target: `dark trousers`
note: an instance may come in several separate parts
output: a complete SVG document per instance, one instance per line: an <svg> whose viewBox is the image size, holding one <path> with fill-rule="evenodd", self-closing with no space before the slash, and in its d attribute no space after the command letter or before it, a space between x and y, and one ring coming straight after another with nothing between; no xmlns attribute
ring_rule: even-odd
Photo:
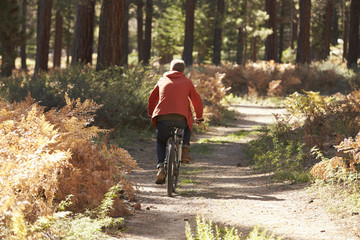
<svg viewBox="0 0 360 240"><path fill-rule="evenodd" d="M156 147L157 155L158 160L157 165L158 168L164 165L164 162L166 153L166 149L167 141L170 136L170 131L169 127L174 127L183 128L183 147L189 147L190 145L191 130L190 129L185 121L178 121L164 120L157 123L157 143Z"/></svg>

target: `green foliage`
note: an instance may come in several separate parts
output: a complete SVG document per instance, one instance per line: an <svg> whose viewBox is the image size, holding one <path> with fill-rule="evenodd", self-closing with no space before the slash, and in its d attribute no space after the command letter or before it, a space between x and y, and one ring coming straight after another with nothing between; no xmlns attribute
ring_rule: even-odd
<svg viewBox="0 0 360 240"><path fill-rule="evenodd" d="M149 67L144 67L140 64L132 68L123 68L121 69L117 67L107 69L98 73L97 76L98 89L102 89L98 92L99 96L93 96L94 100L103 104L103 106L100 110L96 119L95 120L108 128L113 128L136 126L148 126L149 122L147 110L148 95L158 79L157 75L150 71Z"/></svg>
<svg viewBox="0 0 360 240"><path fill-rule="evenodd" d="M106 193L104 198L101 203L101 204L97 210L96 211L96 216L103 218L107 216L112 208L115 198L117 198L119 197L119 193L122 189L120 185L116 185L112 187L111 187L107 193Z"/></svg>
<svg viewBox="0 0 360 240"><path fill-rule="evenodd" d="M214 23L214 9L213 2L204 0L198 0L195 10L194 29L194 52L197 53L197 59L199 63L211 63L213 51L212 49L214 36L213 28L212 27Z"/></svg>
<svg viewBox="0 0 360 240"><path fill-rule="evenodd" d="M289 47L282 52L282 57L281 61L285 63L295 63L296 59L296 49L291 49L291 47Z"/></svg>
<svg viewBox="0 0 360 240"><path fill-rule="evenodd" d="M122 189L118 184L109 189L99 207L93 210L82 213L73 214L72 212L67 211L63 211L64 207L71 205L70 197L66 200L60 203L59 208L61 211L49 216L40 218L29 228L33 236L43 235L46 236L41 239L52 239L56 238L67 239L81 239L85 240L90 239L108 239L108 235L105 233L115 233L119 231L123 228L124 220L123 218L113 218L108 216L109 212L115 200L118 196L118 192Z"/></svg>
<svg viewBox="0 0 360 240"><path fill-rule="evenodd" d="M233 227L232 228L226 227L221 227L217 225L214 225L212 221L208 221L203 217L197 216L196 221L196 228L193 234L189 223L186 221L186 234L187 240L239 240L241 239L237 229ZM246 240L281 240L281 237L275 237L274 234L270 234L265 230L261 231L258 227L254 227L254 229L250 232L248 237L246 237Z"/></svg>
<svg viewBox="0 0 360 240"><path fill-rule="evenodd" d="M311 92L313 91L306 92L305 90L306 95L295 92L286 98L285 103L287 109L291 115L300 119L306 119L313 120L316 116L321 115L326 113L329 107L330 103L334 101L334 98L320 95L319 92Z"/></svg>
<svg viewBox="0 0 360 240"><path fill-rule="evenodd" d="M158 53L161 58L160 61L162 63L167 63L172 60L172 56L176 54L181 53L184 41L183 34L177 34L183 32L185 27L185 16L183 10L184 8L181 1L174 1L167 4L163 2L159 7L158 18L153 29L154 33L154 46Z"/></svg>
<svg viewBox="0 0 360 240"><path fill-rule="evenodd" d="M305 147L302 141L302 133L298 131L294 131L288 123L278 122L280 123L265 128L258 138L249 142L245 147L245 151L254 164L253 166L254 170L262 172L269 172L273 171L275 179L280 180L291 180L301 182L310 180L304 172L306 155L304 151Z"/></svg>
<svg viewBox="0 0 360 240"><path fill-rule="evenodd" d="M71 197L74 195L70 194L67 197L66 195L66 199L60 202L58 206L58 209L61 211L66 211L64 210L72 204L71 199Z"/></svg>
<svg viewBox="0 0 360 240"><path fill-rule="evenodd" d="M42 73L32 78L27 76L3 78L0 93L2 97L10 101L22 101L29 91L31 96L42 105L48 108L55 107L61 107L65 105L65 92L70 98L79 100L91 99L102 106L96 114L96 123L103 128L120 128L126 126L149 126L147 114L147 105L148 95L159 76L152 71L151 72L150 67L145 67L139 64L131 68L112 67L102 71L97 72L92 68L80 66L73 66L48 74Z"/></svg>
<svg viewBox="0 0 360 240"><path fill-rule="evenodd" d="M191 147L191 151L197 152L199 154L203 155L207 155L212 154L213 150L213 147L209 144L204 143L206 142L199 142L195 144Z"/></svg>
<svg viewBox="0 0 360 240"><path fill-rule="evenodd" d="M275 237L273 234L269 235L268 234L266 230L262 231L260 231L258 227L255 227L251 233L250 231L249 237L245 240L279 240L282 238L280 237Z"/></svg>
<svg viewBox="0 0 360 240"><path fill-rule="evenodd" d="M214 226L212 222L213 221L206 221L203 217L197 216L196 221L196 233L194 234L192 233L190 225L187 221L186 224L186 234L187 240L209 240L207 239L216 240L240 240L240 238L237 229L233 228L227 228L229 227L222 228L216 225Z"/></svg>

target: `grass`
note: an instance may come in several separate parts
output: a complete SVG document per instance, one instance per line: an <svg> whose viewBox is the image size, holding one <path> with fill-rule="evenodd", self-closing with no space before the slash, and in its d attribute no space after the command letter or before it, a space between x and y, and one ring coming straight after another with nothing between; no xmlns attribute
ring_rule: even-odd
<svg viewBox="0 0 360 240"><path fill-rule="evenodd" d="M186 234L187 240L209 240L207 239L216 240L239 240L241 239L237 229L233 227L220 226L219 224L215 224L211 221L206 220L204 217L196 216L196 226L195 233L193 233L190 224L186 221ZM261 230L256 225L246 238L246 240L280 240L282 237L275 237L274 234L269 234L267 230Z"/></svg>
<svg viewBox="0 0 360 240"><path fill-rule="evenodd" d="M189 179L191 178L188 178L181 181L182 184L189 184L193 185L195 184L199 184L201 183L195 180Z"/></svg>
<svg viewBox="0 0 360 240"><path fill-rule="evenodd" d="M190 169L188 170L184 167L181 168L181 173L179 174L184 175L193 175L201 172L201 169L198 168L194 169Z"/></svg>
<svg viewBox="0 0 360 240"><path fill-rule="evenodd" d="M146 139L146 140L154 138L153 137L154 131L149 129L134 129L128 128L124 128L119 130L116 130L108 136L106 136L110 139L108 139L109 143L117 145L123 147L128 146L132 146L136 145L139 141ZM100 143L102 139L100 137Z"/></svg>
<svg viewBox="0 0 360 240"><path fill-rule="evenodd" d="M201 155L209 155L213 153L213 149L211 145L207 144L195 144L191 147L191 151L193 151Z"/></svg>
<svg viewBox="0 0 360 240"><path fill-rule="evenodd" d="M254 127L254 130L241 130L231 134L224 136L216 136L209 138L202 138L197 141L197 143L202 144L207 143L224 144L226 143L238 141L246 137L250 137L254 136L260 132L258 131L260 131L258 127Z"/></svg>
<svg viewBox="0 0 360 240"><path fill-rule="evenodd" d="M192 196L196 195L197 191L193 189L191 190L180 190L179 193L181 196Z"/></svg>
<svg viewBox="0 0 360 240"><path fill-rule="evenodd" d="M337 214L351 216L358 215L360 212L360 193L358 189L350 188L346 186L340 185L327 184L322 181L316 181L312 186L308 188L310 194L321 200L330 212Z"/></svg>

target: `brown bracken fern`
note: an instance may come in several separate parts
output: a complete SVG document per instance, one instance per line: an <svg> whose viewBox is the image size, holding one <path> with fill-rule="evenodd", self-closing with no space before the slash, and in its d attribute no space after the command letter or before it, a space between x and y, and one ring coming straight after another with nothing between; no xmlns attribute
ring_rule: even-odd
<svg viewBox="0 0 360 240"><path fill-rule="evenodd" d="M33 99L29 97L23 102L11 104L0 100L0 196L0 222L6 225L19 211L29 221L34 221L40 216L50 214L54 211L57 204L66 198L69 193L73 195L71 209L79 211L98 206L106 193L113 185L120 184L122 191L122 198L130 200L134 199L134 190L131 182L126 178L126 174L132 170L138 168L135 160L124 149L104 143L96 144L93 140L99 133L105 131L91 125L93 114L100 107L92 101L71 100L66 96L66 106L60 109L54 109L44 112L44 108L35 103ZM118 198L114 207L114 215L124 214L124 204Z"/></svg>

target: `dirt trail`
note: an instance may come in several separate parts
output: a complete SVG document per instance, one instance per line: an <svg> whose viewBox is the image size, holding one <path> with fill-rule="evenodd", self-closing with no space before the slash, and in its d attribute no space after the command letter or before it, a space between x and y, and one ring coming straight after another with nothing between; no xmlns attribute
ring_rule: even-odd
<svg viewBox="0 0 360 240"><path fill-rule="evenodd" d="M245 236L256 226L260 226L274 232L283 239L310 240L332 239L340 240L359 239L346 230L345 222L330 215L317 199L312 199L307 193L304 185L294 185L283 183L273 183L270 179L270 174L254 174L247 165L247 160L242 148L248 139L243 139L236 142L207 143L205 148L200 144L193 144L191 152L194 162L189 165L183 165L180 178L181 184L173 198L166 197L166 186L154 184L156 172L155 167L156 163L155 140L148 142L141 142L138 149L128 149L131 155L136 159L143 170L134 173L130 176L139 184L139 192L138 199L141 204L141 209L136 211L134 215L125 218L126 230L121 239L185 239L185 223L188 221L192 227L195 227L195 220L198 215L202 216L216 224L236 227ZM242 106L232 106L238 113L237 120L232 126L211 128L207 133L194 135L192 141L202 138L210 138L214 136L224 136L240 130L249 130L254 126L271 123L275 120L273 114L284 111L280 109L252 106Z"/></svg>

